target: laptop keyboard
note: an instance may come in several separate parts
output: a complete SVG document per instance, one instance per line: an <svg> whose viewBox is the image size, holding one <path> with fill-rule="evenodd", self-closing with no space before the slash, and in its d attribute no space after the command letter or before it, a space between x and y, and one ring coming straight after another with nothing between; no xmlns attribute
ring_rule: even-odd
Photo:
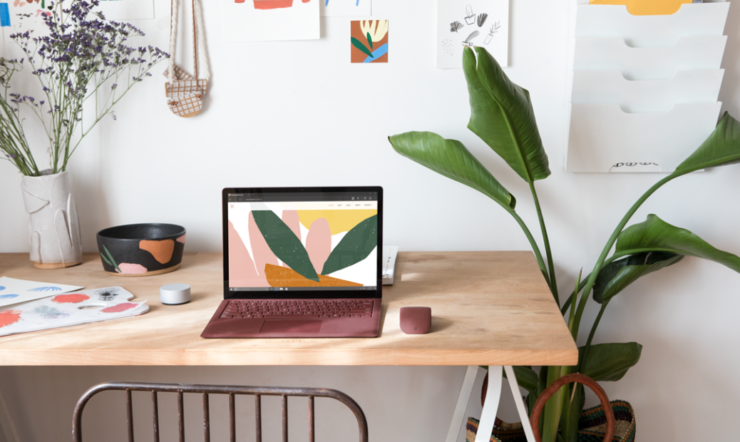
<svg viewBox="0 0 740 442"><path fill-rule="evenodd" d="M230 300L220 317L224 319L233 318L283 318L287 317L316 318L356 318L371 317L374 305L374 299L340 300L325 299L327 300Z"/></svg>

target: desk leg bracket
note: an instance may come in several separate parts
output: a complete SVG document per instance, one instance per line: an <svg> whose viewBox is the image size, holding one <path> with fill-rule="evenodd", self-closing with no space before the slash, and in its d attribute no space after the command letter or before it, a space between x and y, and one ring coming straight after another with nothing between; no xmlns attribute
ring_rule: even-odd
<svg viewBox="0 0 740 442"><path fill-rule="evenodd" d="M527 412L519 388L513 368L509 366L488 366L488 383L485 403L482 411L475 442L488 442L494 426L499 406L502 389L503 374L505 370L527 441L531 442L535 441ZM468 366L466 373L446 439L446 442L457 442L458 434L467 421L465 414L479 369L479 366Z"/></svg>

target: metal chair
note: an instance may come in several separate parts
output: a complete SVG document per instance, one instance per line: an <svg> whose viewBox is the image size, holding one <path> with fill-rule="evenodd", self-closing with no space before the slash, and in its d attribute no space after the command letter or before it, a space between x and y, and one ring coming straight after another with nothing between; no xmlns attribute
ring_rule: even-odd
<svg viewBox="0 0 740 442"><path fill-rule="evenodd" d="M235 395L253 395L255 399L256 441L262 442L261 396L282 396L282 441L288 442L288 396L308 397L309 442L314 442L314 397L333 398L347 406L354 414L358 422L360 442L368 442L368 428L365 416L359 405L349 396L339 391L330 389L263 387L247 387L179 384L110 382L97 385L89 389L79 400L74 410L72 435L74 442L82 442L82 414L85 406L92 396L103 391L112 390L126 391L128 442L134 442L132 398L132 391L142 391L151 392L153 411L153 426L154 442L160 442L157 392L177 393L179 441L185 442L183 399L184 393L202 394L203 404L203 422L205 442L210 442L209 394L224 394L229 396L230 430L230 442L236 442Z"/></svg>

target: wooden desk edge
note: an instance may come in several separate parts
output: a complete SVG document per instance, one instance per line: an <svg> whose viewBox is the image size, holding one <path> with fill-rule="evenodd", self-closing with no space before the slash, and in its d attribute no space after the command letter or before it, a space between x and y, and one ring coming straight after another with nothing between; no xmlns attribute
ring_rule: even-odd
<svg viewBox="0 0 740 442"><path fill-rule="evenodd" d="M229 351L219 355L209 351L189 350L183 351L167 350L138 350L127 352L116 350L71 350L58 349L41 351L0 350L0 366L259 366L278 365L301 366L430 366L507 365L515 366L528 365L572 366L578 363L578 349L538 351L516 350L424 350L416 355L405 350L364 349L339 351L329 350L292 350L288 356L284 350L261 350L256 356L254 351Z"/></svg>

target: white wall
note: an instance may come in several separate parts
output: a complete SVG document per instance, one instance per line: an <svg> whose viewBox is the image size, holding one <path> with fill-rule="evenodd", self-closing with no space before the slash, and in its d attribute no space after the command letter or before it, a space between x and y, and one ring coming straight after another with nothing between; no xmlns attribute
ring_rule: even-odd
<svg viewBox="0 0 740 442"><path fill-rule="evenodd" d="M513 221L484 196L426 170L394 153L385 137L408 130L429 130L463 141L518 199L518 210L536 231L536 221L526 185L488 148L465 128L469 114L467 90L461 70L435 70L435 3L427 0L374 0L374 18L390 18L391 50L388 66L349 65L348 18L323 19L321 41L231 44L221 42L216 1L206 0L205 11L213 74L206 111L194 119L177 119L166 110L161 76L146 80L117 107L118 120L106 119L73 160L72 172L87 252L95 251L95 233L106 226L136 222L172 222L187 226L189 251L220 251L219 189L226 186L383 185L386 193L386 242L407 250L525 250L529 246ZM734 439L740 382L735 375L740 341L738 275L718 265L689 258L677 266L646 278L612 301L596 337L596 342L637 341L644 345L642 361L620 382L603 385L611 397L629 400L637 410L640 440ZM21 368L0 368L0 390L19 441L67 440L73 401L93 382L114 379L289 385L318 385L343 389L358 399L368 413L373 440L442 440L463 374L463 368L250 368L236 369L176 368ZM530 90L541 132L551 162L552 176L537 185L550 231L561 292L571 289L577 269L590 267L620 217L643 191L659 178L655 175L576 175L563 172L567 30L567 0L512 0L510 78ZM657 193L636 215L635 222L654 212L670 223L690 229L721 249L740 253L740 237L736 234L740 210L736 190L740 185L739 165L682 178ZM0 252L27 252L25 216L19 190L19 176L4 162L0 166ZM725 109L740 119L740 33L740 1L733 1L726 30L729 39L723 65L727 71L720 97ZM137 22L148 34L146 42L167 47L167 34L153 21ZM157 19L168 16L169 2L157 0ZM592 302L583 323L589 324L597 311Z"/></svg>

